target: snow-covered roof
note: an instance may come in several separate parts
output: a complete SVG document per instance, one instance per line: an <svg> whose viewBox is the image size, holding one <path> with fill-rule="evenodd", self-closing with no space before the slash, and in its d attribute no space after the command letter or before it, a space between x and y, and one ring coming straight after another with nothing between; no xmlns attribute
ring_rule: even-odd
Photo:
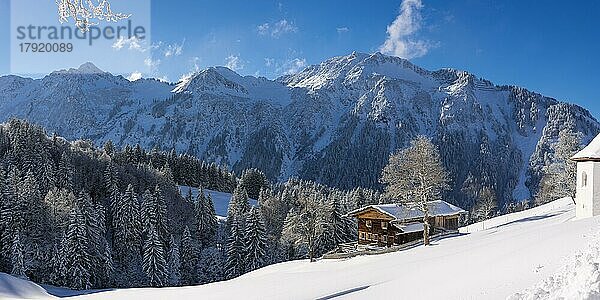
<svg viewBox="0 0 600 300"><path fill-rule="evenodd" d="M587 146L572 157L571 159L575 161L586 161L591 160L593 161L600 160L600 134L594 138Z"/></svg>
<svg viewBox="0 0 600 300"><path fill-rule="evenodd" d="M424 231L424 224L419 222L414 222L416 223L400 224L393 224L397 227L402 230L403 234L404 233L421 232Z"/></svg>
<svg viewBox="0 0 600 300"><path fill-rule="evenodd" d="M402 220L419 218L423 218L423 213L418 209L399 204L385 204L381 205L371 205L352 211L347 214L350 216L355 216L364 211L371 208L379 211L397 220ZM428 203L430 216L447 216L459 214L466 214L466 211L456 206L441 200L433 201Z"/></svg>

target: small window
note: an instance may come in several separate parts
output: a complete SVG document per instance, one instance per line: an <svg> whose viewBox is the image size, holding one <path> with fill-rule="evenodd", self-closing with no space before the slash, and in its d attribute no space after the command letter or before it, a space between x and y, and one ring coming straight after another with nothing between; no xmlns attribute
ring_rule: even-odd
<svg viewBox="0 0 600 300"><path fill-rule="evenodd" d="M387 243L387 236L385 235L383 236L382 237L382 241L386 243Z"/></svg>
<svg viewBox="0 0 600 300"><path fill-rule="evenodd" d="M372 226L372 221L370 220L366 220L366 227L371 228Z"/></svg>
<svg viewBox="0 0 600 300"><path fill-rule="evenodd" d="M384 230L388 228L388 223L384 221L385 222L381 222L381 226L383 230L384 228Z"/></svg>
<svg viewBox="0 0 600 300"><path fill-rule="evenodd" d="M374 241L378 241L378 234L374 234L373 237L372 241L373 240Z"/></svg>
<svg viewBox="0 0 600 300"><path fill-rule="evenodd" d="M372 240L372 235L370 232L368 235L368 239L366 240Z"/></svg>
<svg viewBox="0 0 600 300"><path fill-rule="evenodd" d="M587 185L587 174L586 172L582 172L582 181L581 185L582 187L586 187Z"/></svg>
<svg viewBox="0 0 600 300"><path fill-rule="evenodd" d="M365 233L364 232L360 232L359 235L360 239L363 240L365 239Z"/></svg>

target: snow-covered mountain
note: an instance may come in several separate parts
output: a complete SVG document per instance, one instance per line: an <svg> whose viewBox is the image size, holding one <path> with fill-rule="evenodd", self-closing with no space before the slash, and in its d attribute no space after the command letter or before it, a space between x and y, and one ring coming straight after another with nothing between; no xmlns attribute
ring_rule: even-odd
<svg viewBox="0 0 600 300"><path fill-rule="evenodd" d="M600 131L600 125L588 111L578 106L561 102L519 87L494 85L467 72L450 69L431 71L419 67L404 59L379 54L352 53L346 56L336 57L292 75L273 80L240 75L224 67L208 68L174 85L151 79L133 81L101 71L89 63L79 68L54 72L39 80L10 76L0 77L0 121L16 116L35 122L68 138L88 138L100 143L110 139L118 145L139 143L144 147L176 148L179 152L188 152L206 160L228 165L237 171L250 167L260 168L274 181L296 176L343 188L377 186L380 172L390 152L405 146L418 134L430 135L440 147L444 162L452 174L454 203L467 207L472 206L473 192L483 185L492 186L504 201L527 199L536 190L541 167L552 159L553 145L561 129L568 125L583 133L587 142Z"/></svg>

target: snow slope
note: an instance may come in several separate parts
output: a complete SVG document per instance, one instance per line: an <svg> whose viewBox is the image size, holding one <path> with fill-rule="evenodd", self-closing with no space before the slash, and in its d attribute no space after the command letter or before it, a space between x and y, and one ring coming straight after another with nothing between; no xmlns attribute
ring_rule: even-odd
<svg viewBox="0 0 600 300"><path fill-rule="evenodd" d="M213 201L213 203L217 217L220 219L224 219L227 215L228 206L231 199L232 194L228 193L204 189L204 193L206 196L210 196ZM195 188L187 186L179 186L181 195L186 196L191 188L191 190L193 199L195 200L198 194L198 188ZM253 206L257 206L257 200L249 199L250 204Z"/></svg>
<svg viewBox="0 0 600 300"><path fill-rule="evenodd" d="M51 297L43 288L36 284L32 282L14 277L0 272L0 299L43 299Z"/></svg>
<svg viewBox="0 0 600 300"><path fill-rule="evenodd" d="M420 246L399 252L379 255L357 257L344 260L323 260L313 263L304 260L283 263L266 267L232 280L194 287L151 289L127 289L95 293L76 297L78 299L200 299L234 299L242 297L246 299L387 299L391 298L412 299L504 299L537 284L558 271L568 257L595 241L594 237L600 228L600 217L574 221L574 205L563 198L540 208L515 214L510 218L492 220L486 230L481 228L469 234L463 234L434 241L431 247ZM526 294L517 294L516 299ZM580 286L594 286L587 283Z"/></svg>

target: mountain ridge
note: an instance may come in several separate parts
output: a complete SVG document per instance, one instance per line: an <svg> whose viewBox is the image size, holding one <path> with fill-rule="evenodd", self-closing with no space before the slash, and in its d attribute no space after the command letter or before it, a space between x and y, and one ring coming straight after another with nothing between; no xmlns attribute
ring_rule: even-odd
<svg viewBox="0 0 600 300"><path fill-rule="evenodd" d="M167 83L150 79L133 81L101 71L91 63L63 72L54 72L40 79L28 79L15 76L0 76L0 120L16 117L27 119L68 138L86 138L101 144L110 139L119 145L140 143L145 148L171 148L231 167L238 172L249 167L261 168L271 180L283 180L295 176L342 188L379 187L379 174L390 153L405 146L418 134L429 135L440 148L444 164L452 173L453 189L448 195L454 203L469 208L474 204L477 192L482 186L492 186L501 199L500 204L530 198L536 191L542 168L553 160L553 146L560 130L567 127L584 135L584 143L600 132L600 124L586 109L515 86L500 86L467 72L448 68L432 71L424 69L405 59L383 55L353 52L349 55L335 57L296 73L272 80L262 77L242 76L224 67L213 67L200 71L177 83Z"/></svg>

